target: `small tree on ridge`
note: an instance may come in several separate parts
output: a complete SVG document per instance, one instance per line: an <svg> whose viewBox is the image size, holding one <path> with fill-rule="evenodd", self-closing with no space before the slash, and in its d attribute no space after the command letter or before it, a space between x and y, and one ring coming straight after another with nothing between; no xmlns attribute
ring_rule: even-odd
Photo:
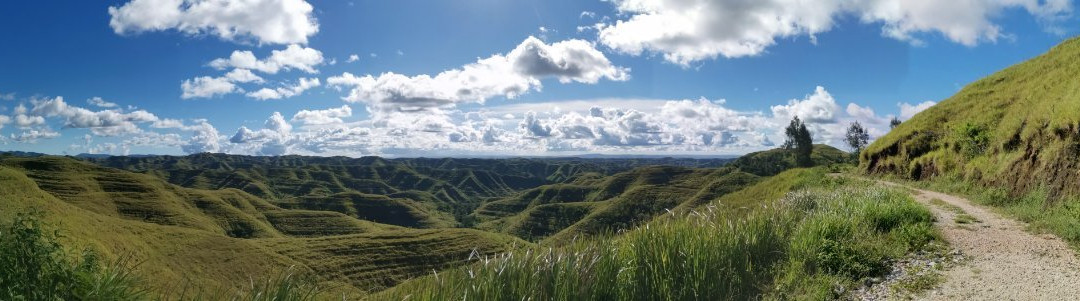
<svg viewBox="0 0 1080 301"><path fill-rule="evenodd" d="M796 164L800 166L808 166L812 165L811 155L813 150L813 144L812 137L805 124L796 115L785 130L785 132L787 139L782 147L786 149L794 150Z"/></svg>

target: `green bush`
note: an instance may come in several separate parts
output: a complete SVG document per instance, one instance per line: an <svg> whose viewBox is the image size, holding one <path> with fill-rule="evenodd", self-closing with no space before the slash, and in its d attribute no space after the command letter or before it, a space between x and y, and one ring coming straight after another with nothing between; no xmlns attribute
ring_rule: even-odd
<svg viewBox="0 0 1080 301"><path fill-rule="evenodd" d="M140 300L146 296L146 291L139 288L139 281L125 261L121 260L108 264L102 263L100 257L91 250L85 250L74 255L65 250L59 242L61 235L43 223L38 213L19 214L9 223L0 228L0 300Z"/></svg>

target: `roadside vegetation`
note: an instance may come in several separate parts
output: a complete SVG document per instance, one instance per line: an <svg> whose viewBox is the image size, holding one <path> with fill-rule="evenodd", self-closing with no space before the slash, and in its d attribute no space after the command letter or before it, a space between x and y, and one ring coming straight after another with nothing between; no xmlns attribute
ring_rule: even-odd
<svg viewBox="0 0 1080 301"><path fill-rule="evenodd" d="M912 183L928 189L963 195L981 204L995 208L1015 218L1028 224L1030 230L1040 233L1051 233L1065 240L1075 248L1080 248L1080 197L1074 196L1067 196L1055 199L1050 197L1049 188L1041 187L1013 196L1006 188L996 187L987 187L954 177L940 177L927 181L921 181Z"/></svg>
<svg viewBox="0 0 1080 301"><path fill-rule="evenodd" d="M822 168L792 170L778 176L799 183L796 190L775 201L762 202L751 208L731 208L718 204L711 204L678 216L674 214L617 236L574 243L556 248L525 248L492 257L474 258L475 264L430 275L398 286L374 297L390 300L668 300L739 300L756 298L821 300L841 297L864 278L884 275L889 269L888 262L925 247L931 242L940 239L932 226L932 215L927 209L917 204L904 192L855 180L829 177ZM776 185L765 181L760 185Z"/></svg>

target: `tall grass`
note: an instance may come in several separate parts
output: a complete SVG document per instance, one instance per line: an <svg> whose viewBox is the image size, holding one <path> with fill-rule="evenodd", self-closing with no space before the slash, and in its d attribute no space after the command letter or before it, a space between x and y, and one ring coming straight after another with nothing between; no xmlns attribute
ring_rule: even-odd
<svg viewBox="0 0 1080 301"><path fill-rule="evenodd" d="M312 279L290 269L260 280L251 279L247 284L237 289L214 291L206 291L200 288L183 286L179 289L161 290L150 290L135 272L135 266L127 258L105 261L95 252L88 249L73 253L61 244L62 237L59 231L42 222L42 213L17 213L14 218L0 226L0 300L106 300L113 301L136 300L221 300L244 301L304 301L320 299L322 292Z"/></svg>
<svg viewBox="0 0 1080 301"><path fill-rule="evenodd" d="M827 178L821 171L808 175L822 179L812 186L789 194L779 201L748 210L710 206L686 215L664 218L622 235L600 240L580 241L559 248L523 249L492 257L478 258L476 264L439 273L405 283L374 297L388 300L682 300L823 299L840 297L843 292L836 287L849 287L861 279L886 273L888 260L899 257L938 238L931 225L932 215L902 192L875 187L869 183Z"/></svg>
<svg viewBox="0 0 1080 301"><path fill-rule="evenodd" d="M146 297L147 291L141 288L139 279L134 274L130 265L124 260L101 262L101 258L93 251L87 250L73 254L64 248L60 243L61 235L40 221L40 213L23 213L17 215L12 221L0 228L0 300L140 300Z"/></svg>

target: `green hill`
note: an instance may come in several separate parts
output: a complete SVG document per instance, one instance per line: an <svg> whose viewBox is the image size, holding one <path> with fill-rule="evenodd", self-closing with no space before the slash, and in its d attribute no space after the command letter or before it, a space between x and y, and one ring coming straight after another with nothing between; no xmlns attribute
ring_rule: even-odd
<svg viewBox="0 0 1080 301"><path fill-rule="evenodd" d="M605 176L643 166L672 165L692 167L717 167L727 163L729 159L637 158L581 159L573 158L529 158L509 159L413 158L403 159L287 156L266 157L214 154L198 154L187 156L156 156L83 158L100 165L151 175L182 187L210 190L234 188L282 207L336 211L369 221L421 228L452 227L468 223L467 216L486 201L507 197L521 191L545 185L569 182L581 176ZM399 212L386 216L383 210ZM365 205L380 206L369 208L358 208Z"/></svg>
<svg viewBox="0 0 1080 301"><path fill-rule="evenodd" d="M6 157L0 161L0 219L7 219L20 212L37 211L43 213L47 222L58 226L70 246L88 246L109 258L128 257L139 264L137 273L147 276L151 288L176 290L178 286L190 286L209 290L242 286L253 278L291 268L310 275L344 293L356 295L388 287L399 281L463 263L473 253L483 255L498 253L512 246L527 244L509 236L468 229L443 229L419 230L361 220L341 212L285 209L237 189L209 190L179 187L149 175L102 167L69 158L45 156L34 158Z"/></svg>
<svg viewBox="0 0 1080 301"><path fill-rule="evenodd" d="M954 177L988 186L1007 188L1013 195L1045 186L1055 196L1080 194L1080 173L1075 172L1080 164L1080 79L1080 39L1073 38L1055 47L1045 54L995 73L968 85L953 96L916 115L870 145L861 156L861 168L869 173L892 174L914 179L927 179L944 176Z"/></svg>
<svg viewBox="0 0 1080 301"><path fill-rule="evenodd" d="M761 176L770 176L775 175L792 168L798 167L795 161L794 150L790 150L778 148L770 150L750 153L740 157L733 161L730 165L738 168L745 172ZM852 155L828 145L822 144L815 144L810 157L814 166L825 166L837 163L843 163L851 161Z"/></svg>

